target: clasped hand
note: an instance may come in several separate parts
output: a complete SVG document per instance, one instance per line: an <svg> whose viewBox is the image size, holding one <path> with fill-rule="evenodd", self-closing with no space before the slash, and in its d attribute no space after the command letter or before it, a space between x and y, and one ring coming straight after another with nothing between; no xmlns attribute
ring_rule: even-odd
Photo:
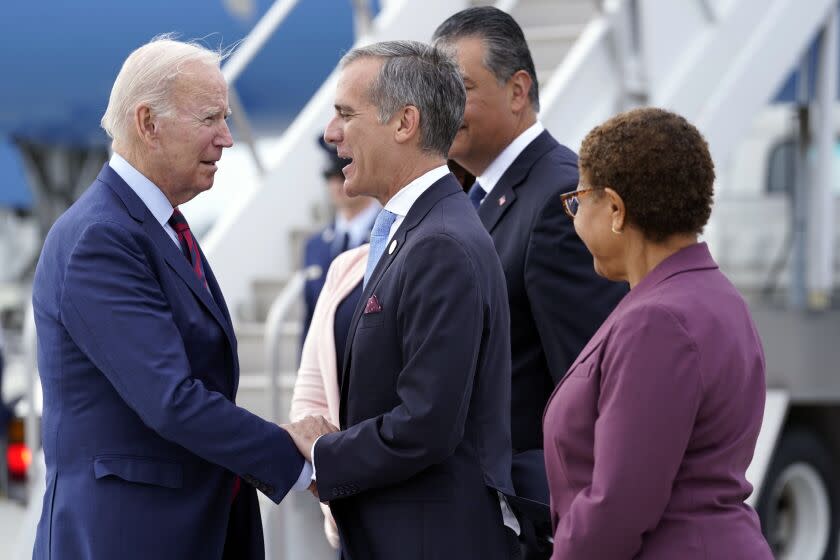
<svg viewBox="0 0 840 560"><path fill-rule="evenodd" d="M334 426L322 416L308 416L294 423L281 425L291 436L299 451L307 461L312 462L312 447L317 438L323 435L338 431L338 428Z"/></svg>

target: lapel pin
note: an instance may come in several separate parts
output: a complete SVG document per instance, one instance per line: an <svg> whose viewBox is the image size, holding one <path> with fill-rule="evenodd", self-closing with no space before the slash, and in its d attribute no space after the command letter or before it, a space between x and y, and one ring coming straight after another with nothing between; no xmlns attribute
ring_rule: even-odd
<svg viewBox="0 0 840 560"><path fill-rule="evenodd" d="M395 250L397 245L397 241L396 240L392 240L391 244L389 246L388 252L389 256L391 253L392 255Z"/></svg>
<svg viewBox="0 0 840 560"><path fill-rule="evenodd" d="M503 206L506 202L506 196L504 195L498 199L498 202L499 206Z"/></svg>

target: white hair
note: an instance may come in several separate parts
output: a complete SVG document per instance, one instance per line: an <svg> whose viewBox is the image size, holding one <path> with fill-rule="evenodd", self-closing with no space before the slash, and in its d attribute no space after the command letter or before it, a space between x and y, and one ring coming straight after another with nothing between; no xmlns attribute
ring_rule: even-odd
<svg viewBox="0 0 840 560"><path fill-rule="evenodd" d="M172 103L171 89L175 80L182 72L183 67L192 63L200 63L219 68L222 60L227 56L225 52L211 50L195 41L184 42L176 40L172 32L154 37L151 41L132 52L123 64L111 90L108 106L101 120L101 126L113 140L123 142L129 140L134 112L139 104L147 105L155 115L170 116L175 112Z"/></svg>

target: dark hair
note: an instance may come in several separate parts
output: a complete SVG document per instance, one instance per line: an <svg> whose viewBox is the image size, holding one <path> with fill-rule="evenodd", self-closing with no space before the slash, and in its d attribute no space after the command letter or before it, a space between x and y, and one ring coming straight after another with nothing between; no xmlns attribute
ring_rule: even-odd
<svg viewBox="0 0 840 560"><path fill-rule="evenodd" d="M710 216L713 197L714 167L707 143L699 131L682 116L657 108L641 108L622 113L608 120L588 133L581 146L579 160L580 175L590 182L590 187L608 187L617 192L625 203L628 221L640 228L646 237L654 241L662 241L673 234L688 233L701 233Z"/></svg>
<svg viewBox="0 0 840 560"><path fill-rule="evenodd" d="M529 96L533 109L539 112L539 92L536 71L530 51L521 28L510 15L492 6L482 6L469 8L456 13L443 22L434 32L432 41L436 44L450 44L464 37L482 37L486 50L484 64L495 76L500 83L506 82L519 70L527 71L532 80Z"/></svg>
<svg viewBox="0 0 840 560"><path fill-rule="evenodd" d="M408 105L414 105L420 112L420 149L446 157L450 147L462 123L466 100L465 88L456 62L448 53L429 45L413 41L388 41L354 49L344 56L339 65L344 68L356 60L366 58L379 58L384 61L368 92L371 101L378 110L380 123L386 122L399 110Z"/></svg>

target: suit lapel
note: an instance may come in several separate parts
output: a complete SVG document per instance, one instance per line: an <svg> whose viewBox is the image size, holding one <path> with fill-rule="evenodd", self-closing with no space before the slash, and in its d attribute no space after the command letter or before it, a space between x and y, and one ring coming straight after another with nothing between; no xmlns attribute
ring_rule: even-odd
<svg viewBox="0 0 840 560"><path fill-rule="evenodd" d="M543 131L521 152L505 172L479 208L478 214L488 232L492 232L501 219L516 200L516 189L524 182L535 162L548 152L558 146L557 142L547 131Z"/></svg>
<svg viewBox="0 0 840 560"><path fill-rule="evenodd" d="M352 343L359 323L364 310L370 297L375 294L380 281L405 244L408 232L415 228L435 205L443 198L459 193L464 194L462 189L453 175L447 174L427 189L414 203L400 226L389 243L371 275L354 312L350 325L343 363L339 420L344 425L344 414L346 410L346 401L350 383L351 359ZM385 305L393 305L393 302L385 302Z"/></svg>
<svg viewBox="0 0 840 560"><path fill-rule="evenodd" d="M202 252L202 257L208 284L215 294L217 301L201 283L184 255L153 216L140 198L110 166L106 164L97 178L109 186L123 202L132 218L141 223L145 232L153 241L168 264L187 285L197 298L210 313L223 329L235 354L236 346L231 324L226 308L223 312L219 305L224 306L224 300L208 264Z"/></svg>
<svg viewBox="0 0 840 560"><path fill-rule="evenodd" d="M489 193L478 209L478 216L488 232L492 232L496 225L502 217L514 203L516 196L513 184L503 186L501 182Z"/></svg>
<svg viewBox="0 0 840 560"><path fill-rule="evenodd" d="M209 290L202 284L182 252L158 223L153 219L144 221L143 226L147 233L153 240L169 265L222 327L228 337L232 347L235 347L233 343L233 337L229 320L224 316L219 306ZM204 269L208 282L212 272L206 260L203 260ZM214 279L215 290L218 290L218 285ZM222 293L217 292L220 298Z"/></svg>

